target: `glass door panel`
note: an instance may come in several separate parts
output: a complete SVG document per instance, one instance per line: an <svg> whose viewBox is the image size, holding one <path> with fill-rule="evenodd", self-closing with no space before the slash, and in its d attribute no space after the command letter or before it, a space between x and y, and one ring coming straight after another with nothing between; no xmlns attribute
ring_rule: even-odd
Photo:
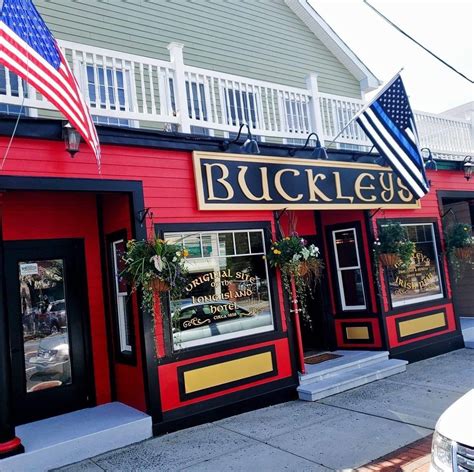
<svg viewBox="0 0 474 472"><path fill-rule="evenodd" d="M9 322L12 368L12 386L14 401L12 415L17 425L80 409L92 405L91 387L92 389L90 344L84 330L88 314L87 279L84 252L84 241L79 239L58 239L52 240L4 241L5 264L4 268Z"/></svg>
<svg viewBox="0 0 474 472"><path fill-rule="evenodd" d="M64 280L64 259L52 259L48 260L19 261L18 266L20 294L21 317L23 332L24 364L26 381L26 392L32 392L68 385L72 383L69 347L70 346Z"/></svg>

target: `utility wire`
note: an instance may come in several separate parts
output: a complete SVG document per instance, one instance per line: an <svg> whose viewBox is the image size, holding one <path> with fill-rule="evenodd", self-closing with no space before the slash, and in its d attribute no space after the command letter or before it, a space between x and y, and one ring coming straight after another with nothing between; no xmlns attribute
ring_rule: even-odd
<svg viewBox="0 0 474 472"><path fill-rule="evenodd" d="M471 83L474 83L474 81L452 66L438 56L426 47L424 46L407 33L385 16L373 6L366 0L362 0L366 4L380 16L398 31L434 57L443 64L462 77L467 80Z"/></svg>

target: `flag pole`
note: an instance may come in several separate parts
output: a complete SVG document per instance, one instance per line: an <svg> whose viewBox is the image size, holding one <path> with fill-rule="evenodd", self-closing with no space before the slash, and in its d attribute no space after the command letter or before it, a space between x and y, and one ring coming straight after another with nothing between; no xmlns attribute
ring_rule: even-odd
<svg viewBox="0 0 474 472"><path fill-rule="evenodd" d="M403 66L392 78L389 82L387 82L369 103L363 106L346 124L331 141L326 147L328 149L346 129L358 118L360 114L364 112L368 105L378 99L383 92L393 83L403 70Z"/></svg>

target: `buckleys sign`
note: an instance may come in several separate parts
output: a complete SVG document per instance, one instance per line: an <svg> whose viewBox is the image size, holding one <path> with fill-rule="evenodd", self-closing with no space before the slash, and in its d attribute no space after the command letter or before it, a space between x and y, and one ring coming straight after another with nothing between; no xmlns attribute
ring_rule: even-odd
<svg viewBox="0 0 474 472"><path fill-rule="evenodd" d="M247 209L252 210L289 208L294 209L365 209L388 208L419 208L419 202L390 168L372 164L352 162L326 161L292 158L261 156L248 156L216 153L194 152L193 159L198 204L199 210L236 210Z"/></svg>

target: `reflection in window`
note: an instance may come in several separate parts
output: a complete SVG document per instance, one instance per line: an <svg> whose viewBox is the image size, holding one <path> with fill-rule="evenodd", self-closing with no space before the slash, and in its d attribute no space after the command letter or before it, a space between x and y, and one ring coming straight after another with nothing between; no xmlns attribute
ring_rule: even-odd
<svg viewBox="0 0 474 472"><path fill-rule="evenodd" d="M440 275L440 270L434 232L434 227L433 223L426 223L422 224L402 224L407 232L409 240L415 243L416 247L414 255L408 268L402 269L401 267L393 269L386 269L391 300L393 306L399 306L411 304L443 297Z"/></svg>
<svg viewBox="0 0 474 472"><path fill-rule="evenodd" d="M119 353L124 354L132 354L133 350L133 334L131 314L128 302L129 293L127 285L124 279L120 275L125 268L125 263L123 259L126 249L126 244L124 239L119 239L111 243L112 259L112 269L115 310L115 322L117 327L118 335Z"/></svg>
<svg viewBox="0 0 474 472"><path fill-rule="evenodd" d="M358 248L357 236L355 228L348 228L348 229L333 231L333 240L341 305L343 310L361 310L366 308L366 304L360 260Z"/></svg>
<svg viewBox="0 0 474 472"><path fill-rule="evenodd" d="M64 264L62 259L36 261L23 261L19 263L20 301L23 331L23 342L25 361L26 391L33 392L58 387L72 383L69 347L67 304L65 297L64 274Z"/></svg>
<svg viewBox="0 0 474 472"><path fill-rule="evenodd" d="M181 299L171 300L171 314L174 348L178 349L273 330L273 319L269 293L267 267L263 257L265 250L262 230L257 230L235 232L169 233L164 236L166 240L180 241L191 253L186 262L189 273L186 287Z"/></svg>

